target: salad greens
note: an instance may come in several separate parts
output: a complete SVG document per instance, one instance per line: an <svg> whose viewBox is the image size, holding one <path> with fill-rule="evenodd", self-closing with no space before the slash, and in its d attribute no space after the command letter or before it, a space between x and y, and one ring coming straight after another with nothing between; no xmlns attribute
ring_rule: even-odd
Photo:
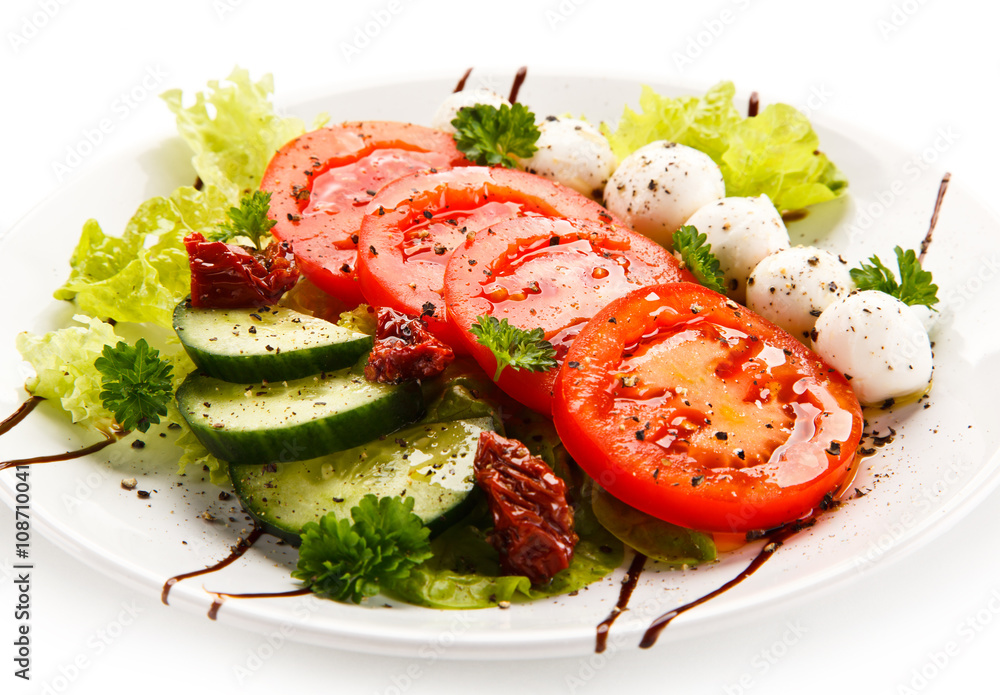
<svg viewBox="0 0 1000 695"><path fill-rule="evenodd" d="M511 106L504 104L498 107L487 104L478 104L460 109L452 124L457 129L454 137L457 147L471 161L479 165L499 165L509 168L516 168L515 157L529 158L537 151L536 142L541 134L535 123L535 115L522 104L516 103Z"/></svg>
<svg viewBox="0 0 1000 695"><path fill-rule="evenodd" d="M743 117L732 103L736 87L730 82L719 82L702 97L664 97L647 86L643 87L639 102L641 113L626 106L617 128L613 131L604 123L602 128L619 160L654 140L668 140L702 150L720 166L725 182L727 196L758 196L766 193L780 212L798 209L838 197L846 190L847 182L835 165L818 149L819 139L805 115L787 104L771 104L754 117Z"/></svg>
<svg viewBox="0 0 1000 695"><path fill-rule="evenodd" d="M477 316L477 322L470 327L470 332L476 336L478 342L492 351L496 359L497 367L493 379L497 381L504 368L508 366L516 370L523 369L534 372L544 372L557 367L554 348L550 342L544 339L544 332L542 328L536 328L529 331L510 325L506 318L500 320L488 315Z"/></svg>
<svg viewBox="0 0 1000 695"><path fill-rule="evenodd" d="M297 567L292 573L293 577L302 581L316 594L336 600L360 603L363 598L374 596L381 590L387 590L409 577L413 567L431 557L429 531L414 512L414 498L383 497L379 499L369 493L351 511L352 523L346 519L338 520L335 513L329 513L317 522L309 522L304 526Z"/></svg>
<svg viewBox="0 0 1000 695"><path fill-rule="evenodd" d="M725 293L723 282L724 275L720 268L720 263L711 250L711 245L707 241L707 235L698 232L694 226L684 225L673 234L672 241L675 255L679 255L682 263L695 277L702 285L720 293Z"/></svg>
<svg viewBox="0 0 1000 695"><path fill-rule="evenodd" d="M172 364L159 358L159 350L151 349L144 338L140 338L134 346L120 340L114 348L105 344L101 356L94 361L94 366L103 376L100 398L113 413L118 424L127 431L135 429L145 433L152 424L158 424L161 416L167 415L167 404L172 401L174 390L171 383Z"/></svg>
<svg viewBox="0 0 1000 695"><path fill-rule="evenodd" d="M923 270L920 262L914 249L904 251L898 244L894 249L900 276L898 283L893 272L874 254L870 259L871 265L862 262L860 266L850 270L850 275L859 290L877 290L888 294L909 305L924 305L932 308L939 301L937 295L938 286L934 284L931 272Z"/></svg>

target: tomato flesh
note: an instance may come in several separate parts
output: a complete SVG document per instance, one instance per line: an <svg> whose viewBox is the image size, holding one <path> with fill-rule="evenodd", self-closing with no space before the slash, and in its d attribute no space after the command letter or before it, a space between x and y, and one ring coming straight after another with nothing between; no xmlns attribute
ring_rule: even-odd
<svg viewBox="0 0 1000 695"><path fill-rule="evenodd" d="M565 359L579 361L580 369L563 368L556 385L554 421L567 450L600 485L627 504L671 523L707 531L736 532L770 528L806 515L843 482L854 459L863 424L860 406L845 378L791 336L750 311L705 288L684 282L638 290L609 304L581 332Z"/></svg>
<svg viewBox="0 0 1000 695"><path fill-rule="evenodd" d="M469 329L479 315L490 315L527 330L542 328L546 339L554 345L556 361L561 365L575 337L592 316L612 300L642 286L691 279L669 252L645 237L615 225L584 220L535 217L508 220L476 233L454 252L445 274L445 292L450 322L463 329L460 338L464 346L489 374L497 369L493 352L479 343ZM512 397L540 412L550 414L553 388L557 371L535 372L506 368L497 383Z"/></svg>
<svg viewBox="0 0 1000 695"><path fill-rule="evenodd" d="M539 216L587 218L593 220L612 219L602 207L574 191L542 178L520 171L479 167L463 167L446 171L417 173L397 180L384 187L368 206L360 232L358 263L358 276L364 296L373 305L387 306L411 315L424 315L430 331L453 347L461 347L459 331L449 323L445 307L444 286L445 268L452 253L471 233L510 218Z"/></svg>
<svg viewBox="0 0 1000 695"><path fill-rule="evenodd" d="M413 172L459 165L468 163L456 148L451 137L439 131L410 124L371 121L344 124L307 133L284 146L272 159L262 180L261 189L272 193L270 218L277 221L272 233L281 240L292 242L298 266L315 285L350 304L364 300L356 279L357 238L365 208L379 189L388 182Z"/></svg>

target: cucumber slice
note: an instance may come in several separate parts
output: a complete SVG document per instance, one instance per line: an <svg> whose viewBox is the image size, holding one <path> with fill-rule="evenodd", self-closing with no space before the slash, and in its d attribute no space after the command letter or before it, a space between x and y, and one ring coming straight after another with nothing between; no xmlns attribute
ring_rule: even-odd
<svg viewBox="0 0 1000 695"><path fill-rule="evenodd" d="M185 349L200 370L211 376L231 382L274 381L293 379L350 366L372 347L372 337L281 306L240 309L193 308L188 299L177 304L173 316L173 326Z"/></svg>
<svg viewBox="0 0 1000 695"><path fill-rule="evenodd" d="M350 519L350 510L368 493L378 497L406 495L415 498L414 512L436 533L467 514L476 501L473 464L480 431L494 429L491 416L445 422L416 424L377 441L315 459L269 466L234 463L230 465L231 479L245 510L269 532L295 545L299 545L302 526L332 512L339 518Z"/></svg>
<svg viewBox="0 0 1000 695"><path fill-rule="evenodd" d="M346 369L295 380L273 383L236 384L197 373L190 374L177 390L176 399L181 413L197 437L210 452L223 460L250 463L268 463L303 460L350 448L387 434L418 419L425 411L420 386L414 382L395 385L373 384L354 371Z"/></svg>

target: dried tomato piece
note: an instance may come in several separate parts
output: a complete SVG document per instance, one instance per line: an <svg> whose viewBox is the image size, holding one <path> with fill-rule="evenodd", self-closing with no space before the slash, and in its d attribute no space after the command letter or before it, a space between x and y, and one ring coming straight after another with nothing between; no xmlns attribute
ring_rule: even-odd
<svg viewBox="0 0 1000 695"><path fill-rule="evenodd" d="M193 233L184 238L184 243L188 253L191 272L191 304L196 307L225 308L249 307L274 303L298 281L299 273L295 266L291 245L287 242L272 242L262 253L253 248L206 240L201 233Z"/></svg>
<svg viewBox="0 0 1000 695"><path fill-rule="evenodd" d="M573 528L573 511L568 503L565 483L540 458L533 456L521 442L503 437L493 432L481 432L474 464L477 484L486 492L495 526L490 541L500 554L501 568L505 574L526 576L536 585L547 583L555 574L569 566L578 537Z"/></svg>
<svg viewBox="0 0 1000 695"><path fill-rule="evenodd" d="M396 383L407 380L431 378L441 373L454 358L454 353L451 348L440 341L427 331L421 320L389 308L380 308L377 314L376 339L364 372L367 380L384 383Z"/></svg>

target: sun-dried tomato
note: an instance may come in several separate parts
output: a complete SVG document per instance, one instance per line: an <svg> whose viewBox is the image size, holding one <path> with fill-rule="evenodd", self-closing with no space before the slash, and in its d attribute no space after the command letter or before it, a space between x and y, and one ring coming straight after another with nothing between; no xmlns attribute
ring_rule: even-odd
<svg viewBox="0 0 1000 695"><path fill-rule="evenodd" d="M385 383L396 383L407 380L431 378L441 373L454 358L453 350L428 332L419 318L414 318L390 308L380 308L377 314L376 339L365 368L365 377L370 381Z"/></svg>
<svg viewBox="0 0 1000 695"><path fill-rule="evenodd" d="M493 432L481 432L474 464L477 484L486 492L495 525L489 540L499 552L502 570L506 574L527 576L534 585L546 584L555 574L569 566L578 537L573 528L573 511L568 503L566 485L540 458L533 456L521 442L503 437Z"/></svg>
<svg viewBox="0 0 1000 695"><path fill-rule="evenodd" d="M201 233L192 233L183 239L189 256L191 274L191 304L196 307L228 308L249 307L274 303L298 281L299 273L295 266L291 245L287 242L272 242L262 253L253 248L206 240Z"/></svg>

